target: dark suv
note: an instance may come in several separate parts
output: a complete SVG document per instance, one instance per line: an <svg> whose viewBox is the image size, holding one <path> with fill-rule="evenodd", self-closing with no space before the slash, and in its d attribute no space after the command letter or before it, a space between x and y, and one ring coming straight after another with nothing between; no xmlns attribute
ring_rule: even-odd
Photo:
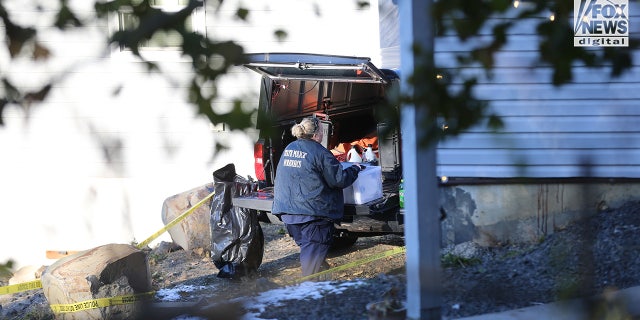
<svg viewBox="0 0 640 320"><path fill-rule="evenodd" d="M390 130L390 123L381 118L380 106L387 105L387 94L391 88L398 86L398 76L394 71L377 69L368 58L325 55L289 53L259 53L247 55L244 66L261 74L258 126L260 134L254 149L255 172L259 187L258 191L248 196L232 199L235 206L258 210L261 220L281 224L279 219L271 214L272 188L278 162L286 145L295 139L290 132L291 126L309 115L320 118L325 134L324 146L333 151L337 149L342 151L356 141L374 141L377 146L378 163L382 172L383 197L361 204L345 204L345 216L343 222L337 226L336 246L352 245L358 237L403 232L403 214L399 208L398 193L401 176L400 157L400 138L396 130ZM341 152L335 152L337 159L343 160Z"/></svg>

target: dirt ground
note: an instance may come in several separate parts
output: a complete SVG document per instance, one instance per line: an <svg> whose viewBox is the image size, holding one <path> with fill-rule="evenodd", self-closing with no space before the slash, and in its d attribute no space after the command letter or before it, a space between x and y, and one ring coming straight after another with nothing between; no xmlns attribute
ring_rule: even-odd
<svg viewBox="0 0 640 320"><path fill-rule="evenodd" d="M492 248L483 248L471 243L460 244L451 250L444 248L442 254L442 319L454 319L476 315L517 309L566 299L585 298L590 308L603 308L618 305L608 300L593 299L597 294L640 285L640 203L633 201L616 208L608 208L566 228L555 232L532 244L509 244ZM406 301L405 254L398 254L330 273L321 279L297 285L295 281L301 277L298 259L299 250L291 238L286 235L282 226L262 224L265 236L264 259L255 276L239 280L217 278L218 271L204 250L167 252L159 246L149 253L150 269L156 297L144 319L226 319L299 319L303 320L346 319L368 319L366 304L376 301ZM0 295L0 319L54 319L42 292L34 290L11 295ZM405 244L402 236L387 235L360 239L351 247L332 253L328 260L332 267L348 265L390 250L397 250ZM257 296L279 290L276 304L252 304ZM318 293L315 298L298 299L293 293L300 288ZM640 319L638 316L614 310L619 317L594 317L591 319ZM310 283L324 283L326 290L303 286ZM169 292L177 294L172 300L164 299L163 295Z"/></svg>
<svg viewBox="0 0 640 320"><path fill-rule="evenodd" d="M291 237L287 235L282 225L261 224L265 238L265 244L263 261L255 276L246 279L234 280L217 278L218 270L207 255L200 250L189 251L177 250L151 260L151 269L154 289L168 288L179 284L200 287L206 285L206 289L190 291L187 299L198 297L212 302L255 294L262 291L299 284L302 276L299 261L299 249ZM404 274L405 255L400 251L404 245L404 237L397 235L386 235L371 237L362 237L351 247L332 251L327 260L330 266L338 270L313 279L313 281L346 281L356 279L369 279ZM395 254L372 261L365 261L369 258L392 252L400 252ZM381 298L385 292L374 290ZM365 302L372 302L376 295ZM361 308L360 315L365 310Z"/></svg>
<svg viewBox="0 0 640 320"><path fill-rule="evenodd" d="M238 280L234 280L217 277L218 272L207 251L200 249L187 251L174 247L167 251L173 245L167 243L157 246L149 254L149 262L153 289L157 291L177 288L180 298L164 305L159 297L155 302L169 307L156 312L152 312L144 319L172 319L181 314L188 314L197 318L227 319L241 318L243 310L233 310L231 315L220 317L220 311L215 308L225 308L225 304L233 299L252 296L264 291L296 285L301 277L299 259L299 250L292 238L287 235L283 225L261 223L265 239L264 256L256 275ZM400 253L373 261L362 260L390 250L399 250L405 245L403 237L396 235L379 236L359 238L357 242L349 248L332 251L327 260L331 267L350 265L354 266L326 274L312 281L343 281L372 278L377 283L365 284L357 290L371 292L365 295L358 293L344 319L366 318L365 311L366 303L379 299L390 289L403 286L403 278L386 277L394 274L401 277L404 272L404 254ZM42 292L35 290L10 295L0 296L0 319L54 319ZM287 316L283 318L283 314L269 314L270 310L265 310L265 319L294 319L293 311L284 312ZM183 287L196 288L187 292L179 292ZM307 311L295 310L302 313L301 318L307 318ZM216 306L212 311L201 306ZM351 312L355 313L355 317L347 315ZM386 289L379 291L381 285ZM197 302L197 308L192 306Z"/></svg>

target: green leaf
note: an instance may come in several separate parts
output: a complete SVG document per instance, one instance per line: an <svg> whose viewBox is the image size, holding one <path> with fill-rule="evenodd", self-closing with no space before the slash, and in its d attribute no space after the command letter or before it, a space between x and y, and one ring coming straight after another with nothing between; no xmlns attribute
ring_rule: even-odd
<svg viewBox="0 0 640 320"><path fill-rule="evenodd" d="M369 1L363 0L358 0L357 3L357 8L361 10L368 9L372 6L371 5Z"/></svg>
<svg viewBox="0 0 640 320"><path fill-rule="evenodd" d="M490 116L489 114L487 126L491 129L495 131L498 131L503 129L504 127L504 123L501 118L501 117L496 114L491 114Z"/></svg>
<svg viewBox="0 0 640 320"><path fill-rule="evenodd" d="M238 8L235 15L240 19L244 21L247 21L248 16L250 11L244 8Z"/></svg>
<svg viewBox="0 0 640 320"><path fill-rule="evenodd" d="M229 125L230 130L241 130L250 128L254 125L251 120L252 116L255 112L253 111L245 111L242 106L242 102L239 100L235 100L234 105L232 111L225 114L220 114L219 119L223 122Z"/></svg>
<svg viewBox="0 0 640 320"><path fill-rule="evenodd" d="M283 30L279 29L280 30L275 30L274 33L275 38L280 42L285 41L288 36L287 32Z"/></svg>
<svg viewBox="0 0 640 320"><path fill-rule="evenodd" d="M3 115L3 111L6 105L8 104L8 100L5 98L0 98L0 126L4 125Z"/></svg>
<svg viewBox="0 0 640 320"><path fill-rule="evenodd" d="M83 26L82 22L80 21L67 5L67 1L62 1L62 5L58 13L57 12L56 19L54 25L59 29L64 30L68 27L71 26L75 27L79 27Z"/></svg>

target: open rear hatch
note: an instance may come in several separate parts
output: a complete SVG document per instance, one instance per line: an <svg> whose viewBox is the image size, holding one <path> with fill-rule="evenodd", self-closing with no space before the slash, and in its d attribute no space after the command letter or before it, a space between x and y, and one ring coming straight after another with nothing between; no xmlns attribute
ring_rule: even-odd
<svg viewBox="0 0 640 320"><path fill-rule="evenodd" d="M371 110L375 99L380 99L380 90L371 90L388 84L396 75L379 69L372 64L369 58L328 55L289 53L255 53L246 55L244 66L260 74L274 83L286 83L317 82L325 89L311 88L333 93L331 102L336 119L347 119L347 113L351 114L350 128L357 127L366 116L373 124L373 117L364 114L366 109ZM279 119L283 137L293 122L307 113L306 99L314 106L321 106L324 101L322 92L316 94L302 85L291 93L291 98L285 97L283 93L279 93L278 99L288 99L289 104L272 109L275 97L271 96L266 107ZM345 217L349 215L371 215L397 209L397 181L384 181L383 186L383 197L363 204L345 204ZM272 188L267 187L245 197L233 199L233 205L270 213L273 199ZM269 159L255 159L260 166L267 162L272 166L276 165L279 155L274 158L272 150ZM299 92L309 93L311 99L302 96ZM278 147L283 148L287 142L283 140ZM349 84L344 90L340 87ZM262 172L270 172L270 168Z"/></svg>
<svg viewBox="0 0 640 320"><path fill-rule="evenodd" d="M372 64L369 58L327 55L309 54L283 53L255 53L253 54L247 54L244 66L272 79L273 80L301 80L324 81L346 82L367 83L387 83L387 76L380 70Z"/></svg>

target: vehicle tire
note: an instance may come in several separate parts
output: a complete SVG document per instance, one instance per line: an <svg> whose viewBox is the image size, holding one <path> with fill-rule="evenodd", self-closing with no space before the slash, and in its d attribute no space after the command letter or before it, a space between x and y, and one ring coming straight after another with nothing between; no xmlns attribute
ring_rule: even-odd
<svg viewBox="0 0 640 320"><path fill-rule="evenodd" d="M330 251L334 251L343 249L348 248L354 245L358 238L357 236L346 234L344 234L336 233L333 238L333 242L330 248Z"/></svg>

